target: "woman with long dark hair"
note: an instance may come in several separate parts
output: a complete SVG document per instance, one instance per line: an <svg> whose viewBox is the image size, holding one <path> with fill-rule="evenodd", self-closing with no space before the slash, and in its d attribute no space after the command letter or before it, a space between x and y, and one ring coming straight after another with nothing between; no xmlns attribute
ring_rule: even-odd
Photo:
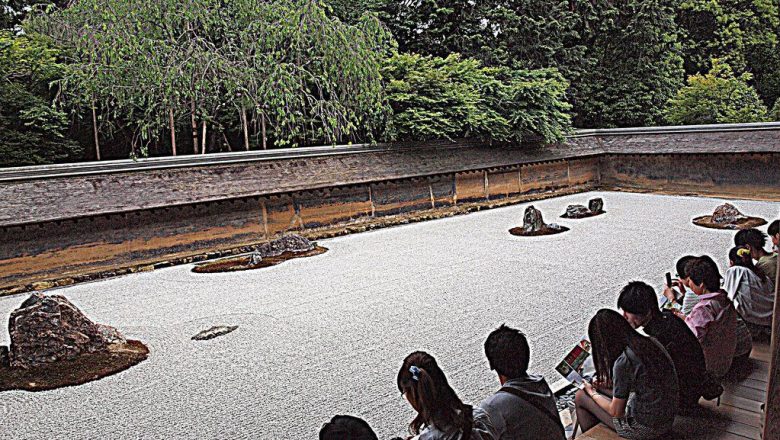
<svg viewBox="0 0 780 440"><path fill-rule="evenodd" d="M617 311L602 309L597 312L590 322L588 332L592 346L593 358L596 369L596 386L586 383L584 388L577 392L575 399L577 416L583 432L601 422L617 432L621 437L629 439L654 439L668 432L672 427L678 404L678 383L673 363L665 349L654 339L639 335Z"/></svg>
<svg viewBox="0 0 780 440"><path fill-rule="evenodd" d="M432 356L424 352L418 351L412 353L405 358L397 376L398 388L418 414L409 425L409 430L415 440L494 440L493 428L486 414L479 408L474 408L463 403L448 383L446 377Z"/></svg>

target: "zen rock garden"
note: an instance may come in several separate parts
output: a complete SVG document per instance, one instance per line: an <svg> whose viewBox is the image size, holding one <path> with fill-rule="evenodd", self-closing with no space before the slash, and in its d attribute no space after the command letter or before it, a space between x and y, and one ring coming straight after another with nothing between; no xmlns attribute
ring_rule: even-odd
<svg viewBox="0 0 780 440"><path fill-rule="evenodd" d="M732 230L754 228L764 225L768 222L763 218L746 216L739 209L728 203L717 206L712 215L701 216L694 218L693 223L698 226L716 229L730 229Z"/></svg>
<svg viewBox="0 0 780 440"><path fill-rule="evenodd" d="M19 389L31 391L37 391L81 384L110 375L134 366L147 358L149 350L141 341L128 340L115 328L102 324L95 323L63 296L55 295L47 296L40 293L34 293L10 314L9 325L10 347L0 347L0 391Z"/></svg>
<svg viewBox="0 0 780 440"><path fill-rule="evenodd" d="M280 238L257 246L254 252L247 254L224 258L214 261L198 264L193 268L193 272L200 273L215 273L257 269L272 266L291 259L319 255L328 250L299 235L287 235Z"/></svg>

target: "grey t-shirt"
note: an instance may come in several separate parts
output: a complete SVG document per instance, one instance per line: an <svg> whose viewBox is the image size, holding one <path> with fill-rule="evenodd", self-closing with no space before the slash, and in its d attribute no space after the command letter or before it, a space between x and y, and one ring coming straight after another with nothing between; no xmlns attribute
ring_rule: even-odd
<svg viewBox="0 0 780 440"><path fill-rule="evenodd" d="M496 439L495 430L488 415L479 407L473 408L473 427L469 437L472 440L492 440ZM457 428L442 426L429 425L424 428L418 436L413 437L413 440L461 440L463 437L461 430Z"/></svg>
<svg viewBox="0 0 780 440"><path fill-rule="evenodd" d="M678 396L679 391L676 373L670 357L666 353L665 361L658 365L645 365L630 347L627 347L614 363L613 370L613 396L622 399L628 399L626 414L647 427L664 429L672 425L677 410ZM648 371L665 371L664 380L653 380ZM658 342L650 338L661 350L665 350Z"/></svg>
<svg viewBox="0 0 780 440"><path fill-rule="evenodd" d="M527 397L524 399L504 391L500 391L490 396L480 403L480 407L487 412L496 431L496 440L536 440L540 439L555 440L563 440L563 432L561 428L554 395L543 376L529 375L524 377L511 379L504 383L503 387L509 387L519 391ZM528 402L531 400L537 403L548 415L542 414L539 408ZM558 426L553 425L553 419L558 420Z"/></svg>

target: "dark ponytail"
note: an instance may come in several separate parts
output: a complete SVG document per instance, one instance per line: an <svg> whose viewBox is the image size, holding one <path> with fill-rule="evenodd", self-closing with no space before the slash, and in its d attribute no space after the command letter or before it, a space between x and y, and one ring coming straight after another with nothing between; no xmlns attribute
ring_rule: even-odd
<svg viewBox="0 0 780 440"><path fill-rule="evenodd" d="M412 353L406 357L398 373L397 382L399 391L404 394L418 413L409 426L410 433L417 435L423 426L435 425L440 428L447 427L457 427L462 433L462 439L468 439L473 425L473 419L472 408L461 401L448 383L446 377L432 356L424 352L419 351Z"/></svg>
<svg viewBox="0 0 780 440"><path fill-rule="evenodd" d="M755 266L749 249L746 247L737 246L732 248L729 252L729 260L736 266L744 267L750 270L762 280L766 280L767 276L761 269Z"/></svg>

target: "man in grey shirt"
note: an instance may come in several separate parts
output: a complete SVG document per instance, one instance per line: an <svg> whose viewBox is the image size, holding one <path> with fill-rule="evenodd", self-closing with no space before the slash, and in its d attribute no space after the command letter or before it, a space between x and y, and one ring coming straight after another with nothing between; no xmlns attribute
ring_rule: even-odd
<svg viewBox="0 0 780 440"><path fill-rule="evenodd" d="M543 377L527 373L530 356L530 349L525 335L518 330L502 325L489 335L485 343L485 352L492 370L496 371L502 388L497 392L483 401L480 406L488 415L495 428L498 440L565 440L565 432L559 418L554 395Z"/></svg>

